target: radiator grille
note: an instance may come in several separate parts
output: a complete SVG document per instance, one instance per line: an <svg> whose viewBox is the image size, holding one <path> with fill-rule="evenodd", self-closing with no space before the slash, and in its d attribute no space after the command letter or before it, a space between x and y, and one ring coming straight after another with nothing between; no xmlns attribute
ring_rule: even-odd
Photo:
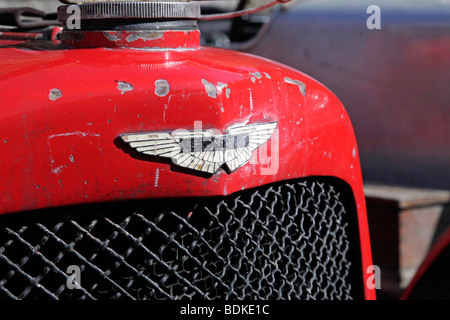
<svg viewBox="0 0 450 320"><path fill-rule="evenodd" d="M341 185L315 179L285 182L244 191L225 197L193 199L152 200L70 207L8 215L0 218L0 297L15 299L245 299L350 299L358 297L360 284L354 275L359 268L355 253L359 248L351 233L357 231L349 218L356 213L344 205L347 201ZM68 283L73 285L69 266L80 267L80 288L70 289Z"/></svg>

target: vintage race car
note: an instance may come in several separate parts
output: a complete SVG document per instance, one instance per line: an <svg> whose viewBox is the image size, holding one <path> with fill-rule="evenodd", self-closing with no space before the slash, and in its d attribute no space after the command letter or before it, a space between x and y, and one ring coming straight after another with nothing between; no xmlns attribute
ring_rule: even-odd
<svg viewBox="0 0 450 320"><path fill-rule="evenodd" d="M240 52L202 46L197 20L203 18L198 1L104 1L93 3L63 4L58 10L58 23L51 27L5 30L0 36L0 121L1 125L0 150L0 297L17 299L376 299L362 176L357 145L351 121L338 97L318 81L299 71L277 62Z"/></svg>

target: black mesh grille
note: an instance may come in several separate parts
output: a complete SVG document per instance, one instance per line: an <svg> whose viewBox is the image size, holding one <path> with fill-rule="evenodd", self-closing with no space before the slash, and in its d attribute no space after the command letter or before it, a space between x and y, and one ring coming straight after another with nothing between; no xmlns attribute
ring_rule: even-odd
<svg viewBox="0 0 450 320"><path fill-rule="evenodd" d="M359 297L361 284L359 274L357 230L351 218L355 213L347 198L351 198L343 185L315 180L291 181L244 191L226 197L194 199L153 200L70 207L9 215L0 218L0 296L16 299L222 299L350 299ZM69 266L80 267L80 289L69 289L67 282L71 283Z"/></svg>

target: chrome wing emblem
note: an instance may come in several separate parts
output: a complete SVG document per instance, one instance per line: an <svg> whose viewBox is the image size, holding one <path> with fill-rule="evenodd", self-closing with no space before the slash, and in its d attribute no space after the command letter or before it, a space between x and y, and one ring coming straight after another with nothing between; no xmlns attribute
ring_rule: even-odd
<svg viewBox="0 0 450 320"><path fill-rule="evenodd" d="M231 127L226 130L226 134L215 135L211 130L199 131L190 131L158 132L135 134L124 134L120 136L123 141L140 153L155 156L171 158L174 163L179 166L208 173L215 174L225 163L230 173L247 163L250 159L254 150L255 150L269 140L277 126L277 122L255 124Z"/></svg>

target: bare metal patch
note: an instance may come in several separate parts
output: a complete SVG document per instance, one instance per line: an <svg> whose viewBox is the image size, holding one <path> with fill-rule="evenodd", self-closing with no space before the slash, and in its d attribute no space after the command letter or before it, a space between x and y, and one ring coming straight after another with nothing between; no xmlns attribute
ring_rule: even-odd
<svg viewBox="0 0 450 320"><path fill-rule="evenodd" d="M119 39L117 35L113 33L105 32L103 33L105 37L109 40L113 42L115 42L119 41Z"/></svg>
<svg viewBox="0 0 450 320"><path fill-rule="evenodd" d="M118 81L116 80L117 84L118 82L117 89L120 90L122 94L123 94L128 91L132 91L134 88L131 84L123 81Z"/></svg>
<svg viewBox="0 0 450 320"><path fill-rule="evenodd" d="M205 87L207 93L209 97L216 98L217 98L217 89L214 84L211 83L204 79L201 79L202 82Z"/></svg>
<svg viewBox="0 0 450 320"><path fill-rule="evenodd" d="M158 39L163 37L164 33L162 32L134 32L130 34L129 34L127 38L125 39L129 42L132 42L138 40L143 40L145 41Z"/></svg>
<svg viewBox="0 0 450 320"><path fill-rule="evenodd" d="M285 82L288 83L296 85L300 86L299 87L300 91L304 97L306 94L306 85L302 82L298 80L293 80L287 77L285 77Z"/></svg>
<svg viewBox="0 0 450 320"><path fill-rule="evenodd" d="M170 85L167 80L163 79L161 79L155 81L155 94L160 97L164 97L165 96L169 93L170 89Z"/></svg>
<svg viewBox="0 0 450 320"><path fill-rule="evenodd" d="M53 101L54 101L62 97L62 93L61 90L55 88L50 90L49 99Z"/></svg>
<svg viewBox="0 0 450 320"><path fill-rule="evenodd" d="M228 84L220 82L218 82L218 86L219 86L221 90L225 89L225 92L226 98L229 98L231 91L231 90L232 89L228 88Z"/></svg>
<svg viewBox="0 0 450 320"><path fill-rule="evenodd" d="M250 75L251 75L257 79L263 78L262 77L262 76L260 72L256 72L254 73L250 73Z"/></svg>

